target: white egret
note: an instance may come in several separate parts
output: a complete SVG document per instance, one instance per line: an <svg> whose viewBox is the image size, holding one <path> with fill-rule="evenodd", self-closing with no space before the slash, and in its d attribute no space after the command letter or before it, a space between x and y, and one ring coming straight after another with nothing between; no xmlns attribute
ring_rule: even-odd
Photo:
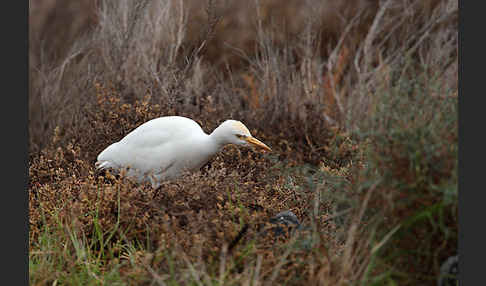
<svg viewBox="0 0 486 286"><path fill-rule="evenodd" d="M95 166L99 169L111 168L116 170L127 169L127 175L135 178L140 182L150 181L153 188L159 188L161 181L175 178L183 174L183 172L196 170L203 166L206 162L224 146L228 144L233 144L247 146L252 145L270 151L269 147L252 136L246 126L238 120L227 120L222 123L209 135L204 132L198 123L191 119L179 116L167 116L149 120L132 131L119 141L110 145L99 154Z"/></svg>

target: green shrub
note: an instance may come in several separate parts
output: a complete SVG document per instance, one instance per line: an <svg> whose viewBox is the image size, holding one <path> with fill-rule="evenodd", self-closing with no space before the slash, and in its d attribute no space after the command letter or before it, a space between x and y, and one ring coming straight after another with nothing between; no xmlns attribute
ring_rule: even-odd
<svg viewBox="0 0 486 286"><path fill-rule="evenodd" d="M399 284L434 283L441 263L448 257L457 253L458 226L457 219L458 195L457 183L458 129L457 97L449 89L439 95L441 79L430 77L418 71L415 77L404 76L395 82L392 88L377 91L374 96L375 104L373 114L361 125L360 137L369 142L366 154L366 174L359 184L368 185L378 182L370 200L370 210L375 215L380 217L377 224L377 239L382 238L395 227L400 226L385 246L379 251L372 267L377 274L391 273L383 278L394 280ZM367 188L361 188L366 195Z"/></svg>

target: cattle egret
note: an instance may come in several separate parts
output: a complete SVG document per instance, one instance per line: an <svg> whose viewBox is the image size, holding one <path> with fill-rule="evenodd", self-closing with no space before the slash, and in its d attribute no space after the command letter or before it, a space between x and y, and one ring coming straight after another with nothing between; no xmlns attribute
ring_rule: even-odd
<svg viewBox="0 0 486 286"><path fill-rule="evenodd" d="M204 132L198 123L191 119L178 116L167 116L150 120L139 126L119 141L110 145L99 154L95 166L100 170L110 168L117 170L126 169L126 175L133 177L140 182L150 181L153 188L159 188L161 181L175 178L181 175L186 171L192 171L200 168L225 145L232 144L247 146L252 145L271 152L269 147L252 136L246 126L238 120L227 120L222 123L209 135Z"/></svg>

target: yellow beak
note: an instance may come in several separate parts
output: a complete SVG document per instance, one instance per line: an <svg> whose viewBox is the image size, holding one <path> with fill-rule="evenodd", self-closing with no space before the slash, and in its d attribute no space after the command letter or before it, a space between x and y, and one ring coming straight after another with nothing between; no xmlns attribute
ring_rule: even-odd
<svg viewBox="0 0 486 286"><path fill-rule="evenodd" d="M272 151L271 148L264 144L264 143L253 137L246 137L245 140L249 143L257 147L264 149L268 151Z"/></svg>

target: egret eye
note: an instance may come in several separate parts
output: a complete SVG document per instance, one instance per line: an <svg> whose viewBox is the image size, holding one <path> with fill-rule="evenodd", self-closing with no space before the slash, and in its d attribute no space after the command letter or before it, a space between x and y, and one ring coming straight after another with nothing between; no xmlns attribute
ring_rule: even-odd
<svg viewBox="0 0 486 286"><path fill-rule="evenodd" d="M239 134L235 134L237 138L238 136L239 139L243 139L247 137L246 135Z"/></svg>

